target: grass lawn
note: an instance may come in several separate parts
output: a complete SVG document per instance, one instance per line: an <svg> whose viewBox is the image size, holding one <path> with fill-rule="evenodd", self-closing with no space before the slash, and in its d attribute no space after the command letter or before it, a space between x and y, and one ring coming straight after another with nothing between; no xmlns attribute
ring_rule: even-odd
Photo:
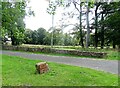
<svg viewBox="0 0 120 88"><path fill-rule="evenodd" d="M118 77L119 76L115 75L101 71L92 70L92 69L85 68L74 66L60 64L54 63L49 62L50 71L48 73L42 74L35 74L35 64L38 62L40 62L40 60L32 60L19 57L13 56L2 55L2 58L1 57L0 59L2 59L2 84L4 86L118 86Z"/></svg>

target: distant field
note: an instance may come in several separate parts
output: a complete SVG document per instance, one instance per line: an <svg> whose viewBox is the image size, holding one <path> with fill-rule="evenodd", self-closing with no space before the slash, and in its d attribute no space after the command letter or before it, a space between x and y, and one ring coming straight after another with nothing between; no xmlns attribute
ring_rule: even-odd
<svg viewBox="0 0 120 88"><path fill-rule="evenodd" d="M54 45L53 48L65 50L75 50L88 51L96 51L103 52L101 51L111 50L115 50L111 48L113 47L111 47L108 49L105 47L103 48L105 49L100 49L100 48L99 46L96 50L94 47L89 47L89 49L83 48L80 46L60 46ZM40 45L26 44L22 44L21 46L35 47L47 47L51 48L51 46L49 45Z"/></svg>
<svg viewBox="0 0 120 88"><path fill-rule="evenodd" d="M53 63L48 63L50 68L50 71L47 73L39 75L40 74L35 74L35 63L40 62L40 60L35 60L25 59L20 57L12 56L3 55L2 58L2 85L5 86L117 86L118 84L118 77L119 76L115 75L101 71L98 71L86 68L74 66L65 65L61 64Z"/></svg>

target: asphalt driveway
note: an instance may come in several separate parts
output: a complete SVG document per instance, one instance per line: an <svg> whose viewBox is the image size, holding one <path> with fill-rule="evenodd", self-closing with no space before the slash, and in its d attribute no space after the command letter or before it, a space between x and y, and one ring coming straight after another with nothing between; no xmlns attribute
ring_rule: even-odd
<svg viewBox="0 0 120 88"><path fill-rule="evenodd" d="M53 62L65 64L70 65L82 67L93 68L91 69L99 70L115 74L118 74L118 61L116 60L102 60L100 59L96 60L98 59L84 58L73 57L61 56L55 56L47 55L39 54L35 54L23 52L7 51L3 51L5 50L1 51L0 51L1 53L0 54L2 54L14 56L18 56L31 59L35 59L33 60L37 59L49 62Z"/></svg>

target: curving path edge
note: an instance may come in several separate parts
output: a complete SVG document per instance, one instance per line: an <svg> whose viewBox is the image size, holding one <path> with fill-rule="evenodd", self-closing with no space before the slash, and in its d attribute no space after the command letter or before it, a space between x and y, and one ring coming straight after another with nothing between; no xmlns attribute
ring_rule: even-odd
<svg viewBox="0 0 120 88"><path fill-rule="evenodd" d="M40 54L36 54L24 52L20 52L10 51L2 50L2 51L0 50L1 53L0 54L10 55L14 56L18 56L31 59L35 59L33 60L37 59L49 62L53 62L65 64L70 65L82 67L93 68L91 69L99 70L107 72L114 74L118 74L118 60L103 60L99 59L83 58L70 57L66 56L55 56Z"/></svg>

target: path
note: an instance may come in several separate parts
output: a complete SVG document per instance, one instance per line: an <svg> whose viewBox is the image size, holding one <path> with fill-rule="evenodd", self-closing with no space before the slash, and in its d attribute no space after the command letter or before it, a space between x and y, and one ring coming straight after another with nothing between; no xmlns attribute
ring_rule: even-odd
<svg viewBox="0 0 120 88"><path fill-rule="evenodd" d="M114 60L100 60L99 58L99 60L88 58L90 59L86 58L79 58L73 57L59 56L44 55L42 54L34 54L23 52L8 51L2 51L2 54L16 56L25 57L23 58L37 59L51 62L55 62L65 64L76 66L91 68L96 70L100 70L108 72L115 74L118 74L118 61L116 60L112 61Z"/></svg>

